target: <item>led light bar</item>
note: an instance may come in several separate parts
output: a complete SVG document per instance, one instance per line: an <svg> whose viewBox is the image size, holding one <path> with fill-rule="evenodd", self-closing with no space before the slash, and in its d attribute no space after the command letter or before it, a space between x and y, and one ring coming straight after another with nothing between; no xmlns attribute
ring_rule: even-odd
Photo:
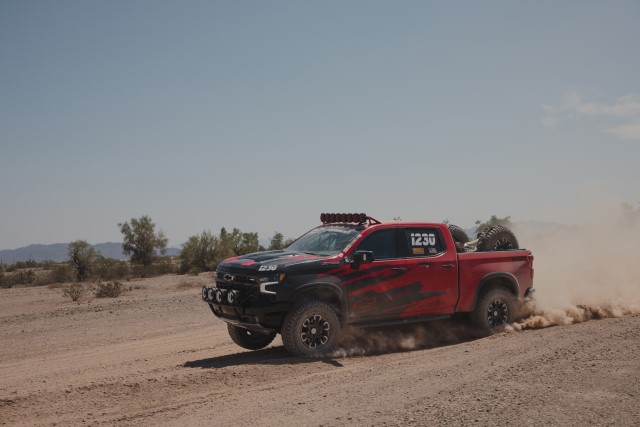
<svg viewBox="0 0 640 427"><path fill-rule="evenodd" d="M366 214L362 213L323 213L320 215L320 219L323 224L332 223L363 223L370 219Z"/></svg>

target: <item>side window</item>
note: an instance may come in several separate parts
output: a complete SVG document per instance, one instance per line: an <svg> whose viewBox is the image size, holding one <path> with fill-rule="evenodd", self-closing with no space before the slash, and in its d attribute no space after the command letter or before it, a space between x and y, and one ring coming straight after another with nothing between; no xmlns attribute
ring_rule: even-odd
<svg viewBox="0 0 640 427"><path fill-rule="evenodd" d="M418 229L407 229L403 231L405 239L409 248L409 257L418 257L433 256L444 252L445 250L444 243L439 231L433 228L422 228Z"/></svg>
<svg viewBox="0 0 640 427"><path fill-rule="evenodd" d="M375 260L380 260L397 258L398 254L395 236L395 229L386 229L377 231L366 237L358 246L356 250L360 250L373 251L374 253Z"/></svg>

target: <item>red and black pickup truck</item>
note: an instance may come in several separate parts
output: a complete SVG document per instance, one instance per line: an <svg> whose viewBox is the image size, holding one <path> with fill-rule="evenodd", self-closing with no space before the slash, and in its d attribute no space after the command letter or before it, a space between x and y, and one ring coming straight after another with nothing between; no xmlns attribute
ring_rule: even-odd
<svg viewBox="0 0 640 427"><path fill-rule="evenodd" d="M316 357L331 351L335 348L341 329L348 325L362 327L398 324L445 318L457 313L468 313L470 321L481 329L490 330L513 321L518 301L529 296L533 290L533 257L530 251L515 249L496 238L496 229L484 233L492 239L493 250L467 252L456 232L442 223L394 222L382 223L363 214L321 214L323 224L309 231L283 250L254 253L224 260L217 267L214 286L204 286L201 296L217 317L227 322L229 334L233 341L244 348L257 349L268 346L279 332L286 349L294 355Z"/></svg>

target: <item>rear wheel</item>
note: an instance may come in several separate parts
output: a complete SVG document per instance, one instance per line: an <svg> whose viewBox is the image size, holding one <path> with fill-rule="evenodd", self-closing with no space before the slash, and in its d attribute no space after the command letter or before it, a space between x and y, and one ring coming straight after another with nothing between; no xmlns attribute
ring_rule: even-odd
<svg viewBox="0 0 640 427"><path fill-rule="evenodd" d="M332 306L322 301L312 300L295 306L285 318L281 332L283 342L285 347L291 354L301 357L318 357L332 352L335 348L340 331L340 323L336 312Z"/></svg>
<svg viewBox="0 0 640 427"><path fill-rule="evenodd" d="M513 294L504 288L494 288L480 296L470 317L472 324L482 331L492 331L513 322L515 317L516 300Z"/></svg>
<svg viewBox="0 0 640 427"><path fill-rule="evenodd" d="M246 349L255 350L261 349L269 345L276 337L276 332L265 334L249 330L229 324L228 325L228 332L232 340L238 345Z"/></svg>

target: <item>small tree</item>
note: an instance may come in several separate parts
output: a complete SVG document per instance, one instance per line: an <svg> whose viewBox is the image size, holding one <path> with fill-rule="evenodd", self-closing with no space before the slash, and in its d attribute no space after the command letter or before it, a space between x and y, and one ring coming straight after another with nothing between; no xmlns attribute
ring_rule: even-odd
<svg viewBox="0 0 640 427"><path fill-rule="evenodd" d="M209 231L205 231L199 236L193 236L189 237L188 241L182 245L182 249L180 254L181 264L180 270L183 274L187 272L192 268L196 268L202 271L206 271L215 269L217 262L216 255L219 239L211 234Z"/></svg>
<svg viewBox="0 0 640 427"><path fill-rule="evenodd" d="M284 238L283 234L279 232L275 232L270 241L269 245L268 250L279 250L284 248Z"/></svg>
<svg viewBox="0 0 640 427"><path fill-rule="evenodd" d="M270 246L269 244L268 250L280 250L285 248L289 246L293 241L294 240L289 238L285 240L283 234L279 232L275 232L273 236L270 241Z"/></svg>
<svg viewBox="0 0 640 427"><path fill-rule="evenodd" d="M91 276L95 262L99 259L100 256L94 248L84 240L76 240L78 241L71 242L68 247L68 256L75 274L76 280L81 281L85 281Z"/></svg>
<svg viewBox="0 0 640 427"><path fill-rule="evenodd" d="M237 243L237 245L233 248L237 255L242 255L260 251L259 237L257 232L247 232L240 234L240 238Z"/></svg>
<svg viewBox="0 0 640 427"><path fill-rule="evenodd" d="M234 229L232 233L228 233L225 227L223 227L220 232L219 237L219 241L216 250L216 259L220 260L236 256L234 249L236 242L239 237L240 230Z"/></svg>
<svg viewBox="0 0 640 427"><path fill-rule="evenodd" d="M219 260L231 257L259 251L260 247L258 233L252 233L250 232L244 233L235 227L230 234L225 228L222 228L220 233L218 246L216 255Z"/></svg>
<svg viewBox="0 0 640 427"><path fill-rule="evenodd" d="M168 241L161 229L155 232L155 225L149 216L143 216L138 219L132 217L131 222L119 223L118 226L124 238L123 246L123 252L127 255L129 255L132 262L147 266L151 265L157 253L165 254Z"/></svg>

